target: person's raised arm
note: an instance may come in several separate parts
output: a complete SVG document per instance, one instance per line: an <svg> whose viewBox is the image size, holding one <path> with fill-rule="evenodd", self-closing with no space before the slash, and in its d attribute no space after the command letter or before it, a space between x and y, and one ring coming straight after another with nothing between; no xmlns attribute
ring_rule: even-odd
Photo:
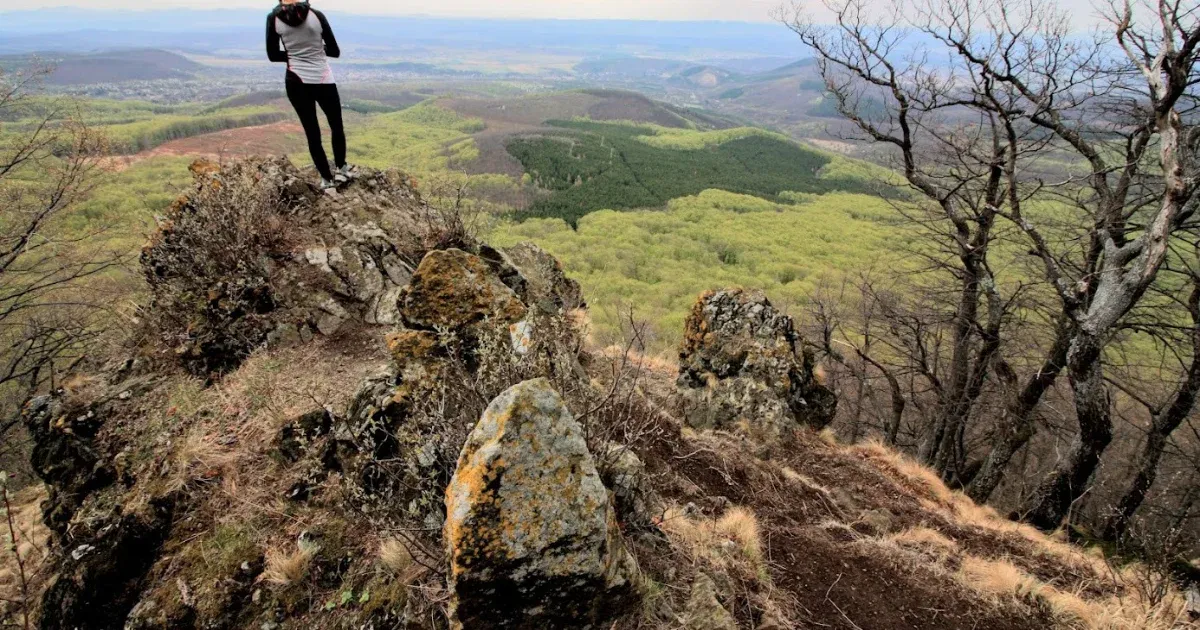
<svg viewBox="0 0 1200 630"><path fill-rule="evenodd" d="M325 50L327 57L334 58L340 58L341 52L333 32L325 15L320 11L312 9L319 19L322 29L322 36L325 46Z"/></svg>
<svg viewBox="0 0 1200 630"><path fill-rule="evenodd" d="M270 61L284 63L288 62L288 53L281 47L281 39L275 27L275 15L268 15L266 27L266 47L267 55Z"/></svg>

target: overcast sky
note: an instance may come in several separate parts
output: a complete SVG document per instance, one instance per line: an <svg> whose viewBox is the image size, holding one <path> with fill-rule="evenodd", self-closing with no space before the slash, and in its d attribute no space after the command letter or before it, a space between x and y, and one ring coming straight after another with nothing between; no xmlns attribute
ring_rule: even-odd
<svg viewBox="0 0 1200 630"><path fill-rule="evenodd" d="M770 11L781 4L781 0L312 0L314 5L325 10L369 14L424 15L467 17L621 19L770 21ZM204 8L262 8L266 10L275 5L275 0L25 0L12 4L11 9L35 9L68 6L95 8L158 9L171 7ZM1079 18L1082 23L1092 24L1094 13L1091 0L1058 0L1056 4ZM808 0L815 6L820 6L819 0ZM9 0L0 0L0 4L8 4Z"/></svg>
<svg viewBox="0 0 1200 630"><path fill-rule="evenodd" d="M466 17L548 18L692 20L769 21L770 10L780 5L780 0L312 0L312 5L324 10L371 14L426 15ZM11 9L36 9L69 6L95 8L158 9L170 7L202 8L262 8L267 11L275 4L273 0L109 0L24 0Z"/></svg>

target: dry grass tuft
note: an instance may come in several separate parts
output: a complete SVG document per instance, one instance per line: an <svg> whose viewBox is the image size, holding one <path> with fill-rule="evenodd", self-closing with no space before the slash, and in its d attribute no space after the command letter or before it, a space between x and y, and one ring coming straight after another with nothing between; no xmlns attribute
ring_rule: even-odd
<svg viewBox="0 0 1200 630"><path fill-rule="evenodd" d="M172 490L182 489L194 483L210 481L220 478L226 471L234 466L239 458L239 454L228 446L222 445L218 436L207 433L200 427L183 437L172 456L172 474L170 484Z"/></svg>
<svg viewBox="0 0 1200 630"><path fill-rule="evenodd" d="M276 586L283 587L299 583L308 575L312 562L319 550L319 546L309 541L302 540L297 542L296 548L292 550L280 549L269 549L265 554L266 566L261 579L265 582Z"/></svg>
<svg viewBox="0 0 1200 630"><path fill-rule="evenodd" d="M724 568L743 568L745 573L765 579L765 569L759 523L756 516L748 509L737 507L729 509L721 518L714 520L694 516L678 506L667 508L659 524L660 529L685 549L695 563ZM729 553L732 548L737 553Z"/></svg>
<svg viewBox="0 0 1200 630"><path fill-rule="evenodd" d="M411 569L414 563L414 559L408 547L401 541L394 539L387 539L380 544L378 552L381 565L394 575L403 575Z"/></svg>
<svg viewBox="0 0 1200 630"><path fill-rule="evenodd" d="M762 545L759 524L756 516L750 511L744 508L736 507L727 511L715 524L715 533L737 543L744 555L754 563L759 563L762 559Z"/></svg>
<svg viewBox="0 0 1200 630"><path fill-rule="evenodd" d="M969 555L964 557L957 575L961 583L997 603L1008 599L1035 603L1044 606L1066 626L1100 630L1169 630L1186 627L1186 604L1179 591L1172 591L1157 601L1149 601L1134 589L1126 589L1122 595L1089 599L1079 592L1068 592L1045 583L1023 572L1008 560L988 560Z"/></svg>
<svg viewBox="0 0 1200 630"><path fill-rule="evenodd" d="M930 549L944 550L946 552L956 552L959 548L959 544L938 531L927 527L915 527L889 535L886 539L901 545L910 545Z"/></svg>
<svg viewBox="0 0 1200 630"><path fill-rule="evenodd" d="M866 458L893 470L903 480L914 486L918 490L923 490L938 502L949 506L953 502L954 494L933 471L876 440L869 441L850 447L851 451L860 454Z"/></svg>
<svg viewBox="0 0 1200 630"><path fill-rule="evenodd" d="M993 601L1000 602L1008 598L1024 599L1037 597L1043 592L1045 585L1035 578L1024 573L1014 564L1006 560L990 560L970 555L966 555L962 560L958 575L964 584Z"/></svg>
<svg viewBox="0 0 1200 630"><path fill-rule="evenodd" d="M839 441L836 434L832 428L826 427L819 432L818 435L819 439L827 445L833 447L839 446Z"/></svg>

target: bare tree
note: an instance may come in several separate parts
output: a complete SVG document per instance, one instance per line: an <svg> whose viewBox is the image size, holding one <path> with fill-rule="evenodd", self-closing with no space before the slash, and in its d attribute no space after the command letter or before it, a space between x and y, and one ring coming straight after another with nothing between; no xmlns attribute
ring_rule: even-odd
<svg viewBox="0 0 1200 630"><path fill-rule="evenodd" d="M928 0L882 12L860 0L838 0L829 4L837 19L833 28L818 27L798 11L783 18L817 54L828 88L845 115L873 142L891 147L909 184L937 207L954 230L960 298L949 381L940 403L941 411L922 454L945 473L947 455L970 412L984 379L995 377L1010 394L991 449L968 489L977 500L990 496L1014 456L1035 432L1034 416L1040 401L1062 372L1069 376L1078 426L1074 443L1030 499L1025 517L1040 528L1055 528L1086 490L1112 435L1111 398L1103 368L1105 351L1122 322L1156 280L1196 186L1194 152L1200 133L1185 121L1184 108L1193 86L1200 31L1198 8L1176 1L1134 8L1129 4L1111 7L1112 27L1089 38L1074 33L1062 12L1020 0ZM1044 309L1048 342L1022 384L1009 357L1002 356L1005 313L987 250L999 217L1015 227L1037 262L1038 290L1053 296ZM1048 156L1069 164L1058 173L1047 172L1042 164ZM882 114L867 118L866 96ZM938 64L931 63L932 50L940 51ZM937 160L948 152L956 161ZM1150 15L1154 25L1139 26ZM929 116L945 112L949 120ZM1031 211L1031 200L1044 207Z"/></svg>
<svg viewBox="0 0 1200 630"><path fill-rule="evenodd" d="M1020 98L1014 110L1057 140L1057 146L1072 152L1088 165L1082 187L1069 186L1069 194L1091 219L1086 251L1074 278L1063 264L1064 253L1053 248L1043 228L1025 213L1011 211L1007 216L1022 230L1042 262L1046 279L1058 294L1072 330L1066 368L1072 387L1079 432L1068 453L1041 485L1027 506L1026 519L1045 530L1058 526L1074 502L1084 494L1112 436L1111 396L1104 375L1104 351L1112 334L1155 281L1169 251L1170 236L1182 225L1185 207L1195 192L1197 178L1192 154L1198 138L1196 128L1185 126L1179 107L1193 82L1200 36L1200 18L1195 7L1172 1L1144 8L1157 24L1138 28L1131 3L1112 8L1113 36L1129 63L1107 63L1105 56L1112 46L1078 47L1062 27L1053 28L1039 9L1018 13L1003 10L992 16L978 16L968 0L948 0L929 10L926 31L955 50L977 73L1008 86ZM981 25L993 25L986 39L975 34ZM981 48L980 39L1001 43ZM1158 160L1150 158L1157 146Z"/></svg>
<svg viewBox="0 0 1200 630"><path fill-rule="evenodd" d="M885 355L899 355L895 350L902 345L887 336L886 329L896 327L894 322L889 325L888 315L893 311L878 294L869 277L864 276L858 283L859 295L857 301L859 309L854 318L855 333L846 331L846 318L841 311L841 305L848 301L846 294L848 286L845 282L836 295L826 295L824 291L819 291L812 301L808 321L813 322L817 328L815 337L821 340L820 349L824 354L846 370L855 382L856 395L849 440L856 443L861 434L860 419L866 411L863 399L871 397L873 389L871 383L875 373L887 383L890 401L887 417L879 425L886 444L896 447L908 404L906 392L911 390L912 371L903 367L885 364L875 353L876 344L882 345ZM901 379L909 380L911 389L906 389Z"/></svg>
<svg viewBox="0 0 1200 630"><path fill-rule="evenodd" d="M97 234L65 231L57 220L85 193L103 143L99 135L78 121L68 102L38 97L36 87L49 70L35 69L23 74L0 74L0 120L8 121L0 129L0 443L12 447L19 406L27 396L53 379L59 370L80 356L82 342L98 331L87 312L94 310L78 289L80 281L112 268L118 258L89 243Z"/></svg>
<svg viewBox="0 0 1200 630"><path fill-rule="evenodd" d="M975 74L930 63L929 56L909 48L910 33L898 9L880 18L878 8L859 0L829 4L837 18L831 29L814 24L800 7L781 17L814 51L828 91L841 113L860 131L863 139L886 146L913 193L915 203L897 203L896 208L911 226L918 226L927 237L915 253L927 262L926 270L953 281L953 290L938 290L944 281L926 282L924 304L945 303L949 358L942 360L940 347L931 351L914 337L907 353L937 396L937 410L919 445L919 456L949 480L965 481L968 457L963 439L1003 344L1006 320L1022 290L1018 283L1004 288L995 271L990 251L998 237L997 221L1005 209L1022 203L1038 188L1025 186L1018 168L1023 159L1045 148L1044 136L1013 122L1012 104L1016 96L998 83ZM937 318L918 323L932 326Z"/></svg>
<svg viewBox="0 0 1200 630"><path fill-rule="evenodd" d="M1156 319L1144 324L1138 322L1134 325L1147 327L1150 334L1167 337L1168 346L1181 364L1181 379L1164 402L1154 402L1153 398L1130 390L1119 381L1114 382L1126 395L1142 404L1150 414L1151 420L1132 476L1104 525L1103 536L1109 540L1121 540L1128 530L1131 520L1145 500L1159 473L1159 467L1173 433L1179 429L1193 412L1200 393L1200 269L1195 265L1200 262L1200 256L1195 262L1179 271L1190 279L1190 292L1163 291L1160 296L1169 302L1178 303L1188 314L1190 326L1183 326L1182 336L1162 335L1163 328L1175 328L1162 318L1168 317L1156 311L1153 315Z"/></svg>

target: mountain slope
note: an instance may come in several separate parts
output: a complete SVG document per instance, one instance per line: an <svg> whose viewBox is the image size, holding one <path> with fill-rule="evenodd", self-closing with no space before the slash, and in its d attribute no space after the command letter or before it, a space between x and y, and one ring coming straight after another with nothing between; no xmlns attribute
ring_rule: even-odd
<svg viewBox="0 0 1200 630"><path fill-rule="evenodd" d="M640 357L637 329L624 347L597 348L586 345L584 296L551 256L527 244L499 250L475 241L455 214L426 206L403 174L368 171L333 195L322 195L286 161L253 160L229 165L195 164L196 186L175 204L141 259L151 290L143 346L29 404L24 418L37 443L33 463L50 491L35 542L49 537L49 556L21 551L36 576L40 628L407 628L488 627L487 605L510 627L955 629L1170 628L1184 615L1178 592L1147 601L1130 573L975 505L924 469L876 443L842 446L820 432L837 405L788 317L751 290L714 291L700 296L686 326L678 366ZM553 594L563 607L521 606L532 594ZM0 598L22 600L6 564ZM39 494L21 494L23 523ZM468 517L480 530L457 528Z"/></svg>

